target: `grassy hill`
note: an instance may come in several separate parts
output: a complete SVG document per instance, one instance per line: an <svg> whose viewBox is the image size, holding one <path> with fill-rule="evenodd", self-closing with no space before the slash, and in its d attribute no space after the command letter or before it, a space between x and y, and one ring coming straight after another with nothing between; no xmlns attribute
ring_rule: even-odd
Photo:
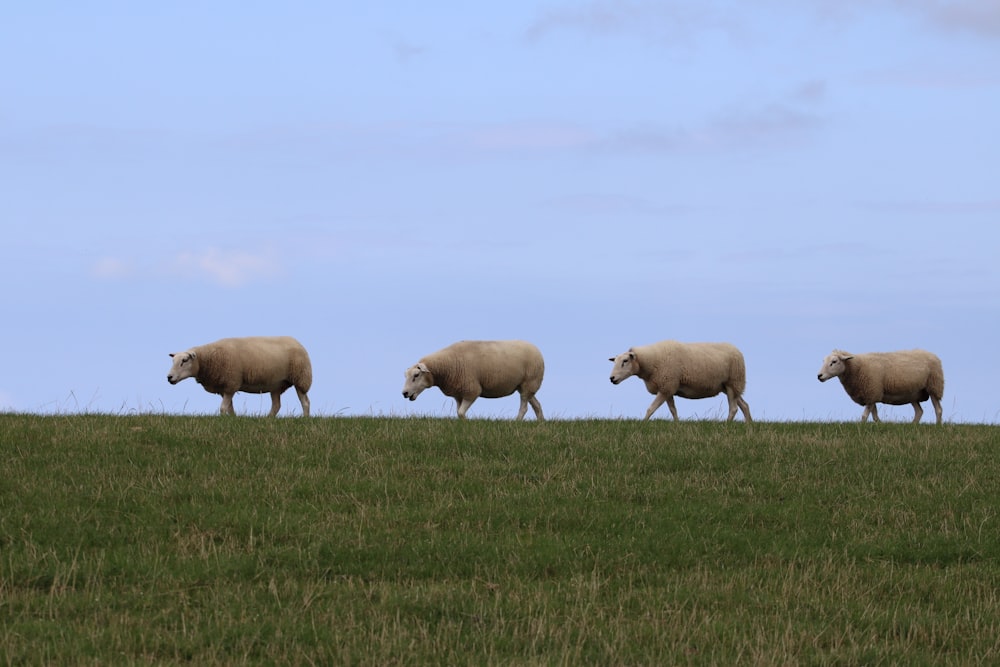
<svg viewBox="0 0 1000 667"><path fill-rule="evenodd" d="M570 421L544 423L445 419L284 419L105 415L47 416L0 414L0 663L395 664L928 664L1000 661L1000 429L992 426L883 424Z"/></svg>

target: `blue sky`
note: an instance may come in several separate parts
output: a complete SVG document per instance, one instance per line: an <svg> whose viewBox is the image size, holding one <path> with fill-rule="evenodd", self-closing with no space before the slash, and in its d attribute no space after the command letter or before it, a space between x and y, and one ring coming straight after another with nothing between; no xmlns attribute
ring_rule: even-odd
<svg viewBox="0 0 1000 667"><path fill-rule="evenodd" d="M942 357L946 376L944 416L953 422L1000 422L993 350L1000 319L1000 5L992 0L705 0L464 3L40 2L6 6L0 30L0 202L4 365L0 373L0 410L47 413L114 412L216 413L220 400L192 382L168 385L169 353L227 336L287 334L299 337L313 356L313 415L454 415L454 403L433 389L411 404L401 398L402 371L423 355L462 338L525 338L542 348L548 367L539 398L549 418L641 417L652 398L638 379L611 386L609 356L658 339L727 340L744 350L748 368L747 400L757 420L855 420L861 413L838 385L815 380L821 360L835 347L860 352L924 347ZM677 401L682 419L724 417L725 400ZM477 401L469 416L510 417L518 410L515 398ZM269 398L239 394L237 412L267 413ZM909 420L908 407L879 409L885 419ZM285 394L283 415L299 411L293 394Z"/></svg>

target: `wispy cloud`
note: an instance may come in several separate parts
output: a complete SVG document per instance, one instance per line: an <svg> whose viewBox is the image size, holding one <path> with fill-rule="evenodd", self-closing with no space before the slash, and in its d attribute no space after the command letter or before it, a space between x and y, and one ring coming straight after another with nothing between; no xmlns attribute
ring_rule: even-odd
<svg viewBox="0 0 1000 667"><path fill-rule="evenodd" d="M113 257L102 257L91 266L91 274L99 279L108 280L117 280L131 277L135 272L135 266L131 261Z"/></svg>
<svg viewBox="0 0 1000 667"><path fill-rule="evenodd" d="M743 264L764 264L772 267L777 264L786 263L806 262L815 263L818 258L841 257L848 256L856 258L884 255L884 251L863 243L842 242L793 247L781 246L761 247L737 251L724 254L722 258L726 263Z"/></svg>
<svg viewBox="0 0 1000 667"><path fill-rule="evenodd" d="M398 63L403 64L407 64L416 58L425 54L428 52L428 48L424 46L418 45L403 39L395 39L392 44L392 51Z"/></svg>
<svg viewBox="0 0 1000 667"><path fill-rule="evenodd" d="M174 272L187 277L198 279L205 279L222 286L232 288L240 287L246 284L275 277L282 271L280 265L270 252L256 253L243 250L221 250L214 247L201 251L184 251L175 258L172 267Z"/></svg>
<svg viewBox="0 0 1000 667"><path fill-rule="evenodd" d="M406 154L465 159L494 155L527 156L556 153L600 154L631 153L676 153L748 148L768 144L795 141L823 125L827 119L811 104L801 104L790 98L751 108L732 106L704 119L671 123L639 120L607 126L588 125L569 121L561 122L512 121L504 123L470 124L437 127L431 129L415 127L397 134L394 140L396 145L388 150Z"/></svg>
<svg viewBox="0 0 1000 667"><path fill-rule="evenodd" d="M92 277L104 281L134 280L138 278L152 278L165 273L170 276L203 281L230 288L240 287L250 283L271 279L282 274L282 266L272 250L253 251L245 250L226 250L212 247L203 250L180 252L165 262L142 262L133 258L106 256L99 259L90 266L89 272Z"/></svg>
<svg viewBox="0 0 1000 667"><path fill-rule="evenodd" d="M814 113L790 105L784 102L776 102L754 109L735 109L722 114L709 124L708 128L712 133L729 142L745 143L763 139L770 139L776 137L785 137L815 128L823 123L822 119Z"/></svg>
<svg viewBox="0 0 1000 667"><path fill-rule="evenodd" d="M739 11L745 7L739 3L722 3L704 0L594 0L586 3L570 3L544 12L529 25L525 32L526 41L537 42L558 32L574 31L593 36L633 36L663 45L688 44L699 35L709 32L722 33L734 41L745 41L752 31L750 18ZM975 35L989 39L1000 38L1000 3L995 0L773 0L758 5L774 7L783 12L813 13L827 26L832 22L838 25L845 25L862 18L869 13L889 9L913 16L934 30Z"/></svg>
<svg viewBox="0 0 1000 667"><path fill-rule="evenodd" d="M544 206L577 215L620 216L641 216L658 218L674 216L686 208L679 205L663 205L644 198L626 195L604 194L591 193L567 196L546 200Z"/></svg>
<svg viewBox="0 0 1000 667"><path fill-rule="evenodd" d="M612 151L666 153L748 148L775 143L785 143L799 139L805 134L823 125L825 121L821 115L780 102L753 109L733 108L720 113L702 123L688 126L665 127L651 124L634 126L617 131L609 136L597 147L601 150Z"/></svg>
<svg viewBox="0 0 1000 667"><path fill-rule="evenodd" d="M818 79L812 79L801 83L794 88L790 96L793 101L804 104L817 104L825 101L827 93L827 86L826 81Z"/></svg>
<svg viewBox="0 0 1000 667"><path fill-rule="evenodd" d="M915 12L922 15L929 25L937 29L976 35L992 39L1000 37L1000 3L995 0L895 0L895 4L902 9Z"/></svg>
<svg viewBox="0 0 1000 667"><path fill-rule="evenodd" d="M402 133L418 139L404 143L407 150L447 151L449 155L526 154L570 152L606 154L639 152L668 153L748 148L763 145L796 141L827 123L822 109L828 93L825 80L813 79L796 84L783 96L755 105L733 104L705 118L695 119L688 123L637 120L608 126L589 125L570 121L535 121L529 120L482 124L446 124L405 129Z"/></svg>
<svg viewBox="0 0 1000 667"><path fill-rule="evenodd" d="M842 24L863 18L868 12L881 11L887 8L915 18L934 30L970 34L988 38L1000 38L1000 4L994 0L817 0L801 1L777 0L790 8L814 10L826 21L834 20Z"/></svg>
<svg viewBox="0 0 1000 667"><path fill-rule="evenodd" d="M573 123L541 122L512 122L507 123L487 125L460 131L456 137L461 142L477 150L492 152L499 152L516 150L563 149L586 146L594 141L595 133Z"/></svg>
<svg viewBox="0 0 1000 667"><path fill-rule="evenodd" d="M752 102L742 101L719 107L714 113L686 120L645 119L638 115L617 121L597 123L580 120L570 111L564 116L510 118L502 121L451 121L371 123L362 122L324 126L278 126L235 136L223 147L234 152L294 154L299 163L323 166L331 161L357 158L363 160L405 158L452 161L475 160L492 156L529 157L552 153L669 152L747 147L767 142L797 139L827 122L823 112L829 91L825 79L805 79L792 85L782 94Z"/></svg>
<svg viewBox="0 0 1000 667"><path fill-rule="evenodd" d="M526 41L535 42L561 31L577 31L597 36L636 35L654 42L668 45L689 42L692 35L707 31L720 31L733 38L742 32L740 24L732 19L732 12L724 11L707 2L633 0L598 0L590 3L574 4L548 10L531 23L525 32Z"/></svg>
<svg viewBox="0 0 1000 667"><path fill-rule="evenodd" d="M860 201L855 204L860 208L875 211L908 214L927 214L951 216L969 214L994 213L1000 212L1000 199L982 199L984 200L946 201L919 200L905 201L872 201Z"/></svg>
<svg viewBox="0 0 1000 667"><path fill-rule="evenodd" d="M930 68L923 66L895 67L867 71L858 77L859 81L864 84L895 86L923 89L937 89L942 91L994 87L1000 84L1000 72L984 63L979 67L958 69Z"/></svg>

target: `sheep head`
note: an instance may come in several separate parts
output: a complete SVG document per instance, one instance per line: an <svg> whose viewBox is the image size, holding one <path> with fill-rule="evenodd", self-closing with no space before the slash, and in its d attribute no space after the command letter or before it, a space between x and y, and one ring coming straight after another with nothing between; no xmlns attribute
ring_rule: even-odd
<svg viewBox="0 0 1000 667"><path fill-rule="evenodd" d="M846 369L846 361L852 359L854 355L840 350L834 350L831 354L825 357L822 365L817 376L820 382L824 382L832 378L842 375Z"/></svg>
<svg viewBox="0 0 1000 667"><path fill-rule="evenodd" d="M414 401L421 392L426 389L433 386L433 375L425 363L421 362L411 367L405 371L405 380L402 393L404 398Z"/></svg>
<svg viewBox="0 0 1000 667"><path fill-rule="evenodd" d="M196 377L199 370L199 361L195 351L188 351L177 353L170 353L170 357L174 360L167 376L168 382L175 384L190 377Z"/></svg>
<svg viewBox="0 0 1000 667"><path fill-rule="evenodd" d="M609 358L613 365L610 381L616 385L639 372L639 364L634 351L631 349L626 352L614 357Z"/></svg>

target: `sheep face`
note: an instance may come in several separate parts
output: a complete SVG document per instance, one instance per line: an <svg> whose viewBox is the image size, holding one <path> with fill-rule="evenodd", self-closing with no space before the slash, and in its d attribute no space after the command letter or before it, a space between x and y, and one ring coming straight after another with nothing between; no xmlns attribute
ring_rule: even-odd
<svg viewBox="0 0 1000 667"><path fill-rule="evenodd" d="M820 382L824 382L830 379L842 375L846 369L845 362L854 357L852 355L836 351L825 357L825 358L817 376Z"/></svg>
<svg viewBox="0 0 1000 667"><path fill-rule="evenodd" d="M631 350L622 354L608 359L613 362L613 368L610 377L610 381L616 385L635 374L639 371L639 365L634 352Z"/></svg>
<svg viewBox="0 0 1000 667"><path fill-rule="evenodd" d="M168 382L175 384L190 377L196 377L199 369L199 362L196 354L192 350L187 352L173 353L169 355L173 360L172 366L167 376Z"/></svg>
<svg viewBox="0 0 1000 667"><path fill-rule="evenodd" d="M433 377L427 366L423 363L419 363L409 368L405 373L405 379L404 386L402 391L403 397L411 401L415 400L422 391L433 386Z"/></svg>

